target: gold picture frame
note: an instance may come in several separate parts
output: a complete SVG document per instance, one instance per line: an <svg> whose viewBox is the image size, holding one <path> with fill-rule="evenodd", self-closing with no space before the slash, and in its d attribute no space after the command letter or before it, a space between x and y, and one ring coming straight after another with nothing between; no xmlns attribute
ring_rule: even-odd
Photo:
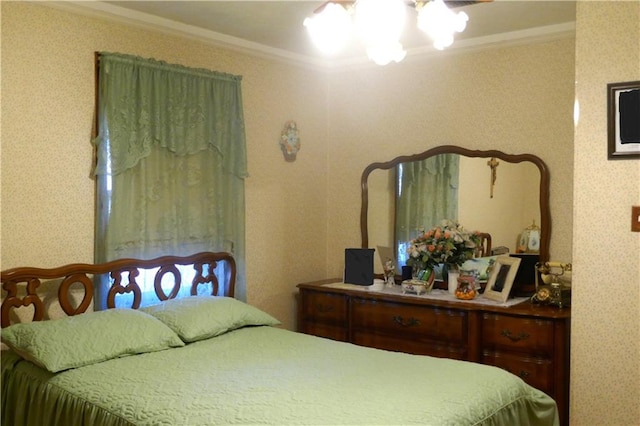
<svg viewBox="0 0 640 426"><path fill-rule="evenodd" d="M516 257L502 256L498 256L495 261L495 263L488 280L483 296L486 298L504 303L508 298L521 261L521 259Z"/></svg>

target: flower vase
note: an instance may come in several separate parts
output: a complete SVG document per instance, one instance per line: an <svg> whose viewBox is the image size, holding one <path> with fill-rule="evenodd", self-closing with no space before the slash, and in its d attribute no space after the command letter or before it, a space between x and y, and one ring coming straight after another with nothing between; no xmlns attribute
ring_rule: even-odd
<svg viewBox="0 0 640 426"><path fill-rule="evenodd" d="M412 279L420 279L420 274L424 272L423 271L427 269L426 264L425 264L421 262L414 262L412 266Z"/></svg>
<svg viewBox="0 0 640 426"><path fill-rule="evenodd" d="M457 265L448 264L446 269L447 271L447 286L449 294L455 295L456 290L458 285L459 270Z"/></svg>

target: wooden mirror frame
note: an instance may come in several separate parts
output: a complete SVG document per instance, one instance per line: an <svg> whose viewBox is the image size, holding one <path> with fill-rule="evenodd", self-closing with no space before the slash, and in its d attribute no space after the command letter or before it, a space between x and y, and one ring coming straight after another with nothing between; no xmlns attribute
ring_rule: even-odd
<svg viewBox="0 0 640 426"><path fill-rule="evenodd" d="M444 154L459 154L467 157L488 158L494 157L509 163L531 162L537 167L540 173L539 199L540 213L540 262L545 262L549 260L549 247L551 231L551 219L549 198L550 194L550 176L546 163L540 158L532 154L509 154L496 150L472 150L452 145L445 145L432 148L419 154L399 156L389 161L372 163L365 168L361 177L361 207L360 222L362 242L361 247L367 249L369 245L368 236L368 177L373 170L388 170L404 162L419 161L435 155Z"/></svg>

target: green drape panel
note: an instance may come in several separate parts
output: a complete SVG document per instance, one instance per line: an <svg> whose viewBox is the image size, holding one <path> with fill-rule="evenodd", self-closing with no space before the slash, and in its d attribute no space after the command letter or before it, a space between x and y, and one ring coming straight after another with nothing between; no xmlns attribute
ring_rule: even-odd
<svg viewBox="0 0 640 426"><path fill-rule="evenodd" d="M236 294L241 300L245 297L244 274L244 179L247 175L244 124L241 91L241 77L167 64L154 60L101 52L99 68L98 136L95 140L97 159L94 172L98 182L98 193L96 237L96 262L125 257L148 258L171 254L185 255L201 251L227 251L233 253L238 267Z"/></svg>
<svg viewBox="0 0 640 426"><path fill-rule="evenodd" d="M396 244L398 248L398 263L403 266L406 262L406 247L408 242L417 236L420 231L429 229L439 224L445 219L456 220L458 208L458 192L459 158L458 154L441 154L422 160L398 165L397 175L399 180L396 204Z"/></svg>

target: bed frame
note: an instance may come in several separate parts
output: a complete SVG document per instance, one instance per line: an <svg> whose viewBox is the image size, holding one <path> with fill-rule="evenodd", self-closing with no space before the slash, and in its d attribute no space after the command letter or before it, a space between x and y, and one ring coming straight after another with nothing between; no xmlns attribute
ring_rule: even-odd
<svg viewBox="0 0 640 426"><path fill-rule="evenodd" d="M58 286L57 299L64 314L71 316L86 312L94 300L94 282L102 277L109 278L112 283L107 294L107 308L115 308L115 296L127 293L133 293L133 302L131 308L135 309L139 308L142 300L142 292L136 280L142 270L158 269L154 276L154 287L156 295L161 301L175 298L181 286L182 278L178 265L192 265L196 273L191 285L190 293L196 296L199 285L211 283L212 295L234 296L236 273L236 263L231 254L224 252L203 252L187 256L164 256L149 260L131 259L121 259L99 264L71 264L54 268L21 267L9 269L1 272L1 282L3 291L0 315L2 329L11 325L11 313L14 308L33 306L32 321L44 320L46 310L43 294L37 290L43 282L54 281ZM207 271L214 271L220 261L226 264L222 285L216 275L212 272L203 273L207 264ZM173 275L173 286L167 295L163 289L163 277L167 274ZM72 294L72 288L79 290L77 284L82 285L81 298L79 305Z"/></svg>

